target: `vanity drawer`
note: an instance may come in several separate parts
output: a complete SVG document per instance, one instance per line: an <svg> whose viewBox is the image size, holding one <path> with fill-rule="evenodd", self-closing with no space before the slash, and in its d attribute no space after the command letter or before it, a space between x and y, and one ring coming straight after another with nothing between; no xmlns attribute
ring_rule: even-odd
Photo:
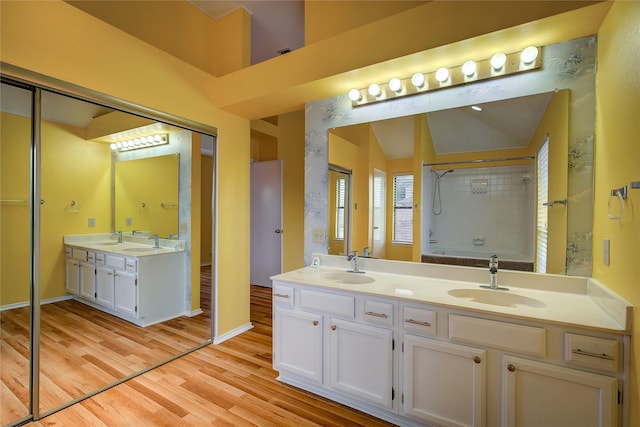
<svg viewBox="0 0 640 427"><path fill-rule="evenodd" d="M353 319L355 316L355 298L351 296L341 295L304 289L300 290L300 306L301 308L313 311L326 313Z"/></svg>
<svg viewBox="0 0 640 427"><path fill-rule="evenodd" d="M437 331L436 328L436 320L437 316L435 311L420 308L410 307L403 307L403 320L404 330L431 336L436 336Z"/></svg>
<svg viewBox="0 0 640 427"><path fill-rule="evenodd" d="M133 272L137 272L137 260L135 259L127 258L125 261L125 267L126 271Z"/></svg>
<svg viewBox="0 0 640 427"><path fill-rule="evenodd" d="M117 256L111 255L106 255L105 258L105 265L118 269L123 270L125 269L125 258Z"/></svg>
<svg viewBox="0 0 640 427"><path fill-rule="evenodd" d="M295 291L293 287L275 283L273 287L273 303L284 306L293 306L295 303L294 299Z"/></svg>
<svg viewBox="0 0 640 427"><path fill-rule="evenodd" d="M73 248L69 247L65 247L65 254L66 258L70 258L69 259L73 258Z"/></svg>
<svg viewBox="0 0 640 427"><path fill-rule="evenodd" d="M104 253L96 252L95 255L95 261L96 265L105 265L105 255Z"/></svg>
<svg viewBox="0 0 640 427"><path fill-rule="evenodd" d="M73 248L73 259L84 261L87 261L88 252L85 250Z"/></svg>
<svg viewBox="0 0 640 427"><path fill-rule="evenodd" d="M518 353L543 357L546 356L546 329L542 328L509 323L457 315L449 315L449 338L455 340L478 345L487 346Z"/></svg>
<svg viewBox="0 0 640 427"><path fill-rule="evenodd" d="M617 372L619 365L619 344L616 340L566 333L564 343L564 355L565 361L572 364L590 367L613 372Z"/></svg>
<svg viewBox="0 0 640 427"><path fill-rule="evenodd" d="M91 263L95 263L95 252L89 251L91 252L87 252L87 261Z"/></svg>
<svg viewBox="0 0 640 427"><path fill-rule="evenodd" d="M371 323L393 326L393 304L385 302L369 300L365 300L364 305L364 319L366 322Z"/></svg>

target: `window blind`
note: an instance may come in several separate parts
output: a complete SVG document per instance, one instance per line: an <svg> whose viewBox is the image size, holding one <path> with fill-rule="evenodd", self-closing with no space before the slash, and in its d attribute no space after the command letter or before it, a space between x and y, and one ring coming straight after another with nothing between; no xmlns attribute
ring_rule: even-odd
<svg viewBox="0 0 640 427"><path fill-rule="evenodd" d="M404 175L394 175L393 180L393 242L412 243L413 239L413 175L408 174Z"/></svg>
<svg viewBox="0 0 640 427"><path fill-rule="evenodd" d="M546 273L548 236L548 207L544 205L548 200L548 138L538 152L537 161L537 215L536 238L536 272L541 273Z"/></svg>

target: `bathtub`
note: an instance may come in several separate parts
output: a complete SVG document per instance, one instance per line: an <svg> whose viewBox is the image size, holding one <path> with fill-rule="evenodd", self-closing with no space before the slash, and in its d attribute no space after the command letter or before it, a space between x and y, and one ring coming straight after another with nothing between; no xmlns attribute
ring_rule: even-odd
<svg viewBox="0 0 640 427"><path fill-rule="evenodd" d="M427 254L422 254L421 261L424 263L429 263L488 268L489 259L491 255L496 254L498 257L499 269L515 270L522 271L534 271L534 264L532 259L525 254L492 252L461 249L432 247Z"/></svg>

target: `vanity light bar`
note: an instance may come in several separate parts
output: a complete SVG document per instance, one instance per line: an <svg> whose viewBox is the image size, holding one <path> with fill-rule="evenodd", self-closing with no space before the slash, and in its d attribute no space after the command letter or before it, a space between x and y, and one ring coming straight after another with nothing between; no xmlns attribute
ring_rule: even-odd
<svg viewBox="0 0 640 427"><path fill-rule="evenodd" d="M462 65L451 67L442 67L435 71L427 73L416 73L409 77L403 78L394 77L387 83L373 83L365 88L351 89L348 95L354 107L426 92L478 81L505 76L542 68L542 57L541 53L542 47L530 46L521 51L506 54L501 52L495 54L490 58L479 61L465 61Z"/></svg>
<svg viewBox="0 0 640 427"><path fill-rule="evenodd" d="M155 135L138 137L123 141L120 141L116 143L112 143L110 146L112 150L118 150L119 152L135 150L139 149L168 144L168 134L159 134Z"/></svg>

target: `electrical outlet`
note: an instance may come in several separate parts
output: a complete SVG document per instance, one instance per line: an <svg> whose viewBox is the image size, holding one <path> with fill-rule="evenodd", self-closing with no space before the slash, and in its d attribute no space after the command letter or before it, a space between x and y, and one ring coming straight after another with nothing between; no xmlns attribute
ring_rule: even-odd
<svg viewBox="0 0 640 427"><path fill-rule="evenodd" d="M94 227L96 226L96 222L95 218L90 217L89 219L88 217L88 227Z"/></svg>
<svg viewBox="0 0 640 427"><path fill-rule="evenodd" d="M132 218L130 217L126 217L125 224L126 222L126 226L132 226Z"/></svg>
<svg viewBox="0 0 640 427"><path fill-rule="evenodd" d="M179 233L186 233L187 231L187 223L180 223L179 226Z"/></svg>
<svg viewBox="0 0 640 427"><path fill-rule="evenodd" d="M604 265L609 265L610 263L610 239L608 238L604 238L603 241L603 261Z"/></svg>
<svg viewBox="0 0 640 427"><path fill-rule="evenodd" d="M318 243L324 243L325 241L325 230L321 228L313 228L312 231L312 238L313 242Z"/></svg>

